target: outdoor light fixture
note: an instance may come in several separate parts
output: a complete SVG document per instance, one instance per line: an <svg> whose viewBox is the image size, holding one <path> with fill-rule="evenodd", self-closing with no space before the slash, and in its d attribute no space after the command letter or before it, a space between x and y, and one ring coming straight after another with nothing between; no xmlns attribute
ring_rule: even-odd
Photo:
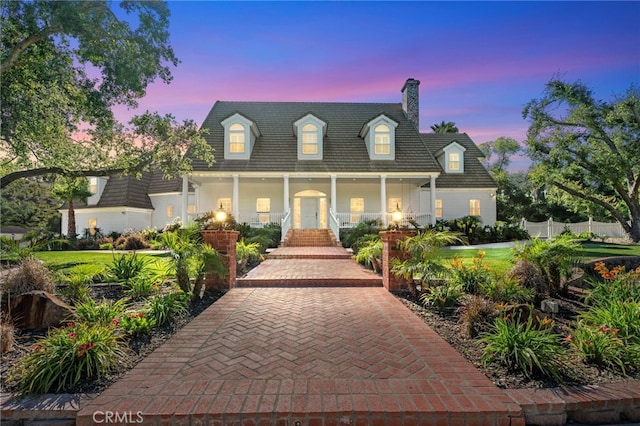
<svg viewBox="0 0 640 426"><path fill-rule="evenodd" d="M215 213L215 220L221 223L223 223L225 222L227 218L227 214L223 208L222 204L221 202L218 209Z"/></svg>
<svg viewBox="0 0 640 426"><path fill-rule="evenodd" d="M398 204L397 202L395 210L391 213L391 219L392 221L396 226L397 229L399 227L399 223L403 220L403 213L400 209Z"/></svg>

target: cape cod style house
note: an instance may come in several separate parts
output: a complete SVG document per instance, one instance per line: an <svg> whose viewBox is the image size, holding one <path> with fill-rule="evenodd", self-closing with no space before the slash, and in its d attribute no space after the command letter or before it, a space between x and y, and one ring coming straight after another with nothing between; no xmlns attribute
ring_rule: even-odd
<svg viewBox="0 0 640 426"><path fill-rule="evenodd" d="M480 216L484 224L493 224L496 219L496 184L479 161L482 153L466 133L448 134L420 133L419 128L419 80L408 79L402 89L402 101L397 103L267 102L216 102L202 125L210 131L206 138L215 150L216 162L211 167L194 159L192 173L177 180L163 180L159 174L146 174L140 179L121 177L91 179L93 196L75 212L79 230L99 227L103 233L151 227L162 228L171 221L222 208L233 215L238 222L258 226L270 223L282 224L284 237L288 229L313 228L331 229L337 237L340 227L351 227L363 220L377 219L388 225L393 211L403 211L405 221L411 219L422 225L433 224L438 218L449 219L469 215ZM67 212L63 211L62 230L66 229Z"/></svg>

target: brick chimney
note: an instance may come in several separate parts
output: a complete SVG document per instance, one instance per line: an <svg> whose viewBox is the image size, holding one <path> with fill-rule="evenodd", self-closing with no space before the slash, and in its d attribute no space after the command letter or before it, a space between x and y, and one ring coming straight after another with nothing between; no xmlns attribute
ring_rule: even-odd
<svg viewBox="0 0 640 426"><path fill-rule="evenodd" d="M404 112L407 117L416 127L419 131L419 87L420 81L412 78L409 78L405 83L401 91L402 93L402 107Z"/></svg>

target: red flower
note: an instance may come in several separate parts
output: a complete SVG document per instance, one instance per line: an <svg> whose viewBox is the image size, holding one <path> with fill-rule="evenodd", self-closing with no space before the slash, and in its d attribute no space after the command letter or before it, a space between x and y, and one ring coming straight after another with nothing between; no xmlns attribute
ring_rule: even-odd
<svg viewBox="0 0 640 426"><path fill-rule="evenodd" d="M80 357L84 355L85 351L85 349L83 348L77 351L77 356L81 356Z"/></svg>
<svg viewBox="0 0 640 426"><path fill-rule="evenodd" d="M600 331L604 332L605 333L611 330L611 329L606 326L607 325L603 325L600 327Z"/></svg>
<svg viewBox="0 0 640 426"><path fill-rule="evenodd" d="M614 329L610 329L610 330L614 335L618 333L619 331L619 329L617 328L612 328Z"/></svg>
<svg viewBox="0 0 640 426"><path fill-rule="evenodd" d="M111 323L117 326L118 325L120 321L119 320L114 318L114 320L113 318L111 322L113 322Z"/></svg>
<svg viewBox="0 0 640 426"><path fill-rule="evenodd" d="M77 333L70 333L68 336L73 339L77 338L78 334L77 336Z"/></svg>
<svg viewBox="0 0 640 426"><path fill-rule="evenodd" d="M43 346L42 348L42 345L37 345L36 347L35 345L34 351L37 351L35 352L42 350Z"/></svg>
<svg viewBox="0 0 640 426"><path fill-rule="evenodd" d="M566 342L572 342L574 338L573 337L572 335L567 335L564 340Z"/></svg>
<svg viewBox="0 0 640 426"><path fill-rule="evenodd" d="M68 322L67 325L67 327L73 327L75 326L75 322Z"/></svg>

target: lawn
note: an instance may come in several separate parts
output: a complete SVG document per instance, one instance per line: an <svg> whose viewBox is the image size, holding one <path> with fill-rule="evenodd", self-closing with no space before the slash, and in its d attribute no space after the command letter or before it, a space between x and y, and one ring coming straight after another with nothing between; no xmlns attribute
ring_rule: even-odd
<svg viewBox="0 0 640 426"><path fill-rule="evenodd" d="M510 248L496 248L476 249L467 248L461 249L442 250L439 254L439 258L443 259L452 260L457 257L464 260L465 265L472 265L471 259L478 256L478 252L482 250L486 253L484 263L494 271L499 273L503 273L509 270L513 266L512 257L512 252ZM622 256L640 256L640 245L624 245L603 243L587 242L583 242L581 251L578 256L584 261L605 257Z"/></svg>
<svg viewBox="0 0 640 426"><path fill-rule="evenodd" d="M53 271L60 271L66 274L70 274L75 273L87 275L93 275L101 273L105 268L113 262L114 257L120 254L115 254L109 251L102 252L88 251L44 251L42 252L36 252L35 255L40 260L44 261L48 268ZM159 251L156 253L139 253L138 256L148 258L153 261L166 258L168 256L166 252Z"/></svg>

